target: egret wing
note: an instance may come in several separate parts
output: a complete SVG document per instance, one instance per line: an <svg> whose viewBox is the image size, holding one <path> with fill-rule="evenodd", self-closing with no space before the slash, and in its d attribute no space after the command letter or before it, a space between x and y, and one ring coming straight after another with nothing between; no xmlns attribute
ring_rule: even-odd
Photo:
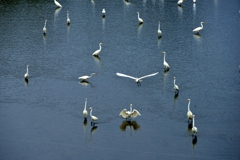
<svg viewBox="0 0 240 160"><path fill-rule="evenodd" d="M198 27L194 29L193 32L195 32L201 30L201 27Z"/></svg>
<svg viewBox="0 0 240 160"><path fill-rule="evenodd" d="M154 76L159 73L157 72L155 73L141 77L138 79L142 79L147 77Z"/></svg>
<svg viewBox="0 0 240 160"><path fill-rule="evenodd" d="M129 78L133 79L137 79L136 78L131 76L120 73L116 73L116 75Z"/></svg>
<svg viewBox="0 0 240 160"><path fill-rule="evenodd" d="M134 118L138 116L142 116L141 115L136 109L134 109L131 116Z"/></svg>
<svg viewBox="0 0 240 160"><path fill-rule="evenodd" d="M119 117L120 115L124 118L127 118L129 115L128 116L127 111L128 110L124 109L120 112Z"/></svg>

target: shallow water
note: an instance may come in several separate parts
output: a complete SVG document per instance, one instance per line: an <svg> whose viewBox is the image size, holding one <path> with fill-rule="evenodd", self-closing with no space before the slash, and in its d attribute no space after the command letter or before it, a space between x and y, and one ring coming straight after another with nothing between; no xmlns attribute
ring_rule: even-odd
<svg viewBox="0 0 240 160"><path fill-rule="evenodd" d="M63 7L57 10L53 2L29 1L18 1L0 2L0 29L1 33L0 54L0 129L0 159L91 159L95 158L106 159L187 159L239 159L240 137L239 121L240 113L240 75L239 71L240 59L239 53L240 49L240 17L239 13L240 1L232 0L227 2L218 0L198 1L195 5L190 1L185 1L181 7L177 6L177 1L152 0L125 2L120 0L110 1L59 1ZM187 115L187 98L191 98L191 110L196 116L195 124L198 129L197 143L193 145L191 132L188 128ZM133 125L129 125L118 115L123 108L129 109L130 104L142 114L134 120ZM98 116L97 128L91 128L90 117L85 125L82 111L84 106L85 98L88 98L88 107L93 107L93 115ZM133 79L116 76L116 72L138 77L153 73L160 72L156 76L143 79L139 88ZM89 75L93 72L98 74L90 79L88 83L80 83L78 76ZM166 60L171 67L169 72L164 73L162 51L166 51ZM206 22L200 35L193 35L192 30L200 25L201 20ZM175 97L173 87L173 79L174 75L180 90L179 96ZM99 42L104 42L99 58L92 57L92 53L99 48ZM157 29L159 20L161 21L162 39L157 39ZM29 65L29 83L25 83L23 76L26 72L26 65ZM140 16L144 21L143 25L138 26L137 16L136 12L140 12ZM43 37L42 30L46 18L47 20L47 35ZM66 11L69 11L71 22L69 27L66 23ZM104 7L107 13L105 18L101 18L101 12Z"/></svg>

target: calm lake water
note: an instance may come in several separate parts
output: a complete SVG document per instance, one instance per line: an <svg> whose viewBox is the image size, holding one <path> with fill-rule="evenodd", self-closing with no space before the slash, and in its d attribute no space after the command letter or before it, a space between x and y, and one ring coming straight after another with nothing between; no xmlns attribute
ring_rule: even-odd
<svg viewBox="0 0 240 160"><path fill-rule="evenodd" d="M177 0L132 0L128 3L122 0L99 0L59 1L62 5L62 9L57 9L53 1L32 1L23 0L19 1L0 1L0 30L1 34L0 57L0 160L22 159L26 160L61 159L183 159L240 159L240 74L239 70L240 62L240 0L197 0L196 5L190 0L185 0L181 7L177 6ZM196 116L195 125L198 129L197 142L193 144L191 132L188 128L187 111L187 99L191 99L191 110ZM142 114L130 125L118 115L123 108L129 109L130 104ZM82 113L86 97L88 100L87 107L93 107L93 115L98 117L97 128L92 128L90 116L85 124ZM117 76L116 72L138 77L157 72L158 75L144 79L140 87L131 79ZM80 83L78 76L89 75L94 72L98 74L89 79L89 83ZM166 51L166 60L171 67L169 72L164 73L162 51ZM92 53L99 48L99 42L104 42L99 58L92 57ZM201 21L205 22L203 29L198 36L192 33L193 29L200 26ZM173 86L173 77L176 77L176 83L180 89L179 95L175 97ZM159 19L161 23L162 38L158 40L157 33ZM29 80L27 85L24 80L27 65L29 65ZM140 12L140 17L145 21L139 26L136 12ZM68 10L72 23L67 27L66 16ZM47 19L47 33L44 37L42 30ZM102 19L101 10L106 8L106 17Z"/></svg>

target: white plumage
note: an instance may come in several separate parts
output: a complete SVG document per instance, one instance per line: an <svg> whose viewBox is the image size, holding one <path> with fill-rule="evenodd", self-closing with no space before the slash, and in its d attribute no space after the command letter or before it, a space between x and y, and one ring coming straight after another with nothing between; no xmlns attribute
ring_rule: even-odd
<svg viewBox="0 0 240 160"><path fill-rule="evenodd" d="M176 95L179 91L179 87L175 84L176 78L174 76L174 88Z"/></svg>
<svg viewBox="0 0 240 160"><path fill-rule="evenodd" d="M67 11L67 24L70 25L70 24L69 11Z"/></svg>
<svg viewBox="0 0 240 160"><path fill-rule="evenodd" d="M94 56L98 56L98 55L101 51L101 45L104 43L99 43L99 49L95 51L92 55Z"/></svg>
<svg viewBox="0 0 240 160"><path fill-rule="evenodd" d="M28 72L28 68L29 66L27 64L27 71L25 75L24 76L25 79L27 80L29 76Z"/></svg>
<svg viewBox="0 0 240 160"><path fill-rule="evenodd" d="M195 115L193 115L193 123L191 124L193 124L192 128L192 132L194 136L196 136L198 131L197 132L197 127L195 127L195 123L194 118L195 120Z"/></svg>
<svg viewBox="0 0 240 160"><path fill-rule="evenodd" d="M83 81L87 81L87 79L91 78L93 74L94 75L97 73L91 73L91 75L90 76L84 75L86 76L82 76L77 79L79 79Z"/></svg>
<svg viewBox="0 0 240 160"><path fill-rule="evenodd" d="M54 2L57 7L61 8L62 6L58 1L54 0Z"/></svg>
<svg viewBox="0 0 240 160"><path fill-rule="evenodd" d="M144 21L140 18L139 14L140 16L139 12L137 12L138 16L139 25L140 24L144 23L142 22Z"/></svg>
<svg viewBox="0 0 240 160"><path fill-rule="evenodd" d="M140 85L142 85L139 83L143 80L142 79L147 77L154 76L159 73L157 72L152 74L151 74L143 76L143 77L138 78L127 75L121 73L117 73L115 74L122 77L126 77L129 78L134 79L137 84Z"/></svg>
<svg viewBox="0 0 240 160"><path fill-rule="evenodd" d="M45 20L45 24L43 28L43 34L45 35L47 31L46 26L47 20Z"/></svg>
<svg viewBox="0 0 240 160"><path fill-rule="evenodd" d="M178 3L179 6L181 6L184 1L185 0L179 0Z"/></svg>
<svg viewBox="0 0 240 160"><path fill-rule="evenodd" d="M88 113L86 109L87 103L87 97L85 100L85 104L84 108L83 113L84 118L87 118Z"/></svg>
<svg viewBox="0 0 240 160"><path fill-rule="evenodd" d="M103 7L102 14L103 19L106 15L106 11Z"/></svg>
<svg viewBox="0 0 240 160"><path fill-rule="evenodd" d="M169 64L167 63L165 59L166 53L167 52L162 52L160 53L164 54L164 59L163 63L165 71L168 71L170 68Z"/></svg>
<svg viewBox="0 0 240 160"><path fill-rule="evenodd" d="M198 27L193 30L193 32L199 33L199 30L200 32L203 28L203 24L205 24L205 22L201 22L200 25L201 23L201 27Z"/></svg>
<svg viewBox="0 0 240 160"><path fill-rule="evenodd" d="M162 31L160 29L160 22L159 20L158 31L158 37L160 38L162 35Z"/></svg>
<svg viewBox="0 0 240 160"><path fill-rule="evenodd" d="M137 116L141 116L141 115L136 109L132 110L132 104L130 104L130 111L127 111L127 109L123 109L120 113L119 116L123 116L122 117L127 119L136 118Z"/></svg>
<svg viewBox="0 0 240 160"><path fill-rule="evenodd" d="M99 119L97 117L92 115L92 107L89 108L90 112L90 116L93 124L95 124L95 122Z"/></svg>
<svg viewBox="0 0 240 160"><path fill-rule="evenodd" d="M191 120L192 120L193 116L192 112L190 110L190 99L187 99L188 105L188 112L187 113L188 121Z"/></svg>

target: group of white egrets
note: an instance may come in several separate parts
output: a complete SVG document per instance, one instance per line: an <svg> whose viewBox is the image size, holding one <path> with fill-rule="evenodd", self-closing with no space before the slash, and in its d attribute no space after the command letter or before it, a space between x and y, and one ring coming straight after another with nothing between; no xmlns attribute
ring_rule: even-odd
<svg viewBox="0 0 240 160"><path fill-rule="evenodd" d="M141 116L141 114L135 109L132 110L132 104L130 104L130 110L124 109L120 112L119 116L121 116L127 120L127 121L131 121L131 118L136 118L137 116ZM197 131L197 127L195 127L194 120L195 117L190 110L190 99L187 100L188 104L188 110L187 114L189 126L191 126L192 132L196 139ZM155 73L143 76L139 78L120 73L116 73L117 76L125 77L129 78L134 79L138 86L141 86L141 82L143 78L154 76L158 74L158 72ZM165 59L166 55L166 52L160 52L164 55L163 60L163 62L164 72L169 72L170 68L169 64L167 63ZM95 127L95 124L98 119L97 117L92 115L92 111L93 111L92 107L89 108L90 111L91 125ZM93 76L91 75L95 75L97 74L92 72L90 76L82 76L78 78L79 80L83 81L88 82L87 80ZM87 106L87 97L85 100L85 104L83 112L84 119L87 120L88 113L86 108ZM178 95L179 91L179 87L175 84L176 80L175 76L173 79L174 85L175 95ZM95 51L92 55L96 57L98 57L98 56L101 51L101 45L104 43L99 43L99 49ZM193 30L193 32L199 34L199 31L203 29L203 26L204 22L201 22L201 27L197 27L197 28ZM160 29L160 22L159 20L157 33L159 38L163 37L162 36L162 32ZM143 24L143 22L144 22L142 18L140 18L140 14L141 13L137 12L139 25ZM29 75L28 73L28 69L29 65L27 65L27 71L25 75L24 76L26 82L28 82ZM46 26L47 20L45 20L45 23L43 29L43 34L46 35L47 31ZM67 11L67 24L70 25L69 11ZM54 1L56 6L61 8L62 6L60 3L55 0ZM104 19L106 15L106 11L104 8L102 11L102 16ZM179 0L177 5L181 6L184 0ZM194 3L196 3L196 0L193 0Z"/></svg>

